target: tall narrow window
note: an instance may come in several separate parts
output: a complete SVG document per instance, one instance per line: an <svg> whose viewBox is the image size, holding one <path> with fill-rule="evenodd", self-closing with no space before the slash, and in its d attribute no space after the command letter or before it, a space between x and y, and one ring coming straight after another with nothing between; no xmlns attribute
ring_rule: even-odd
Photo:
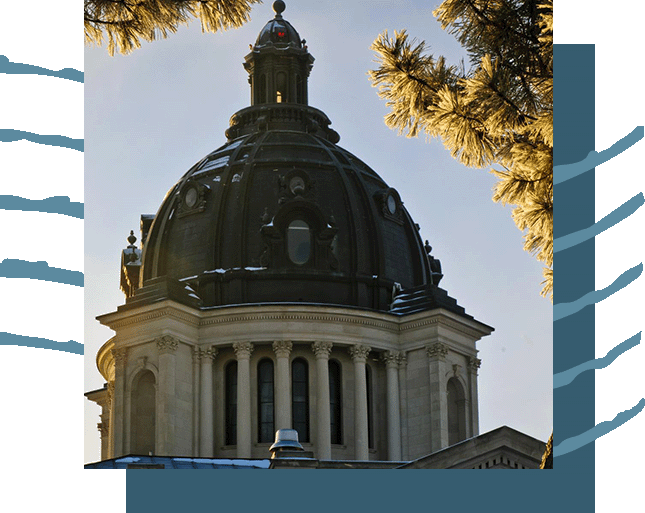
<svg viewBox="0 0 645 513"><path fill-rule="evenodd" d="M131 445L131 453L139 455L155 454L156 399L155 376L150 370L143 370L135 381L136 385L133 387L133 391L131 415L131 428L132 432Z"/></svg>
<svg viewBox="0 0 645 513"><path fill-rule="evenodd" d="M340 364L334 360L330 360L329 365L330 408L330 418L331 444L342 444L342 405L341 372Z"/></svg>
<svg viewBox="0 0 645 513"><path fill-rule="evenodd" d="M237 441L237 361L232 361L226 366L225 375L225 445L236 445Z"/></svg>
<svg viewBox="0 0 645 513"><path fill-rule="evenodd" d="M465 418L465 396L463 388L457 378L449 378L447 385L448 421L448 437L449 446L466 439Z"/></svg>
<svg viewBox="0 0 645 513"><path fill-rule="evenodd" d="M302 220L296 219L290 223L287 229L287 247L289 257L293 263L300 265L304 264L309 260L311 253L311 232L308 224Z"/></svg>
<svg viewBox="0 0 645 513"><path fill-rule="evenodd" d="M258 442L263 443L273 442L275 436L274 419L274 369L273 362L268 359L262 359L258 365Z"/></svg>
<svg viewBox="0 0 645 513"><path fill-rule="evenodd" d="M309 411L308 368L307 362L301 358L296 358L292 364L292 407L293 427L298 433L298 438L300 442L309 442Z"/></svg>
<svg viewBox="0 0 645 513"><path fill-rule="evenodd" d="M366 372L366 381L367 403L368 425L368 448L374 448L373 418L373 405L372 382L372 374L371 367L368 365L365 366Z"/></svg>
<svg viewBox="0 0 645 513"><path fill-rule="evenodd" d="M276 76L276 102L280 103L289 101L287 97L287 75L283 72L278 72Z"/></svg>

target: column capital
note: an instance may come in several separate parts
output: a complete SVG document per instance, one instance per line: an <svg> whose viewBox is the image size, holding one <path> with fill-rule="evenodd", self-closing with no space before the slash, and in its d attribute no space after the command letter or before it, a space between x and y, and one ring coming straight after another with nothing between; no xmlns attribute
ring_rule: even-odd
<svg viewBox="0 0 645 513"><path fill-rule="evenodd" d="M107 384L107 389L108 401L110 404L110 408L111 406L111 402L112 402L114 398L115 386L115 382L110 380Z"/></svg>
<svg viewBox="0 0 645 513"><path fill-rule="evenodd" d="M326 341L317 341L312 344L312 349L317 359L318 358L329 358L333 346L332 342Z"/></svg>
<svg viewBox="0 0 645 513"><path fill-rule="evenodd" d="M103 422L99 422L101 423L97 423L97 428L100 433L100 437L103 438L107 436L108 436L109 429L107 424Z"/></svg>
<svg viewBox="0 0 645 513"><path fill-rule="evenodd" d="M348 351L350 355L355 362L357 361L365 363L368 355L371 350L371 347L365 345L357 344L350 347Z"/></svg>
<svg viewBox="0 0 645 513"><path fill-rule="evenodd" d="M155 339L158 350L160 354L174 354L178 346L179 341L176 337L169 335L164 335Z"/></svg>
<svg viewBox="0 0 645 513"><path fill-rule="evenodd" d="M125 365L127 362L127 348L112 348L111 351L112 357L114 358L116 366Z"/></svg>
<svg viewBox="0 0 645 513"><path fill-rule="evenodd" d="M217 348L211 346L210 348L205 348L207 349L200 348L199 354L199 358L203 361L208 360L214 361L216 358L219 352Z"/></svg>
<svg viewBox="0 0 645 513"><path fill-rule="evenodd" d="M278 340L273 342L272 346L273 350L278 358L288 358L292 349L293 345L291 341L287 340Z"/></svg>
<svg viewBox="0 0 645 513"><path fill-rule="evenodd" d="M234 342L233 347L237 359L249 359L251 354L253 351L253 344L249 342Z"/></svg>
<svg viewBox="0 0 645 513"><path fill-rule="evenodd" d="M443 359L447 356L448 352L448 347L444 344L439 342L425 347L428 358L433 359Z"/></svg>
<svg viewBox="0 0 645 513"><path fill-rule="evenodd" d="M399 367L404 368L407 366L407 352L405 351L400 351L398 357L398 359Z"/></svg>
<svg viewBox="0 0 645 513"><path fill-rule="evenodd" d="M471 372L475 374L477 374L477 372L481 365L481 359L480 359L473 357L468 357L468 367Z"/></svg>
<svg viewBox="0 0 645 513"><path fill-rule="evenodd" d="M380 357L381 361L385 363L386 367L390 367L397 368L399 364L400 357L400 353L397 351L391 351L389 350L382 353Z"/></svg>

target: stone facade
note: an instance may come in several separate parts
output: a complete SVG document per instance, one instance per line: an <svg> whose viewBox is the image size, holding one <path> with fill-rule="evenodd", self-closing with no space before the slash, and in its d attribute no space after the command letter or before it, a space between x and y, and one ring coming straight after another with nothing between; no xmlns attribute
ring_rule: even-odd
<svg viewBox="0 0 645 513"><path fill-rule="evenodd" d="M301 444L321 460L413 460L448 446L452 436L463 439L478 435L476 341L493 331L488 325L439 309L404 316L357 309L311 305L258 305L199 310L168 300L151 305L104 315L98 319L117 334L101 348L96 360L112 394L88 393L88 398L103 405L103 417L110 419L108 432L102 438L102 459L132 454L135 447L147 446L154 455L235 458L266 458L271 441L259 441L260 408L258 366L262 361L272 362L273 376L272 396L273 430L292 425L292 364L296 360L306 363L306 417L308 436ZM330 408L329 361L340 366L340 443L332 444L329 430ZM150 396L150 385L138 386L142 383L154 382L154 432L142 434L133 415L137 409L151 411L140 395ZM235 444L227 444L227 427L232 425L226 379L235 379ZM235 377L227 376L227 367L235 361ZM449 398L449 389L458 389L458 397Z"/></svg>

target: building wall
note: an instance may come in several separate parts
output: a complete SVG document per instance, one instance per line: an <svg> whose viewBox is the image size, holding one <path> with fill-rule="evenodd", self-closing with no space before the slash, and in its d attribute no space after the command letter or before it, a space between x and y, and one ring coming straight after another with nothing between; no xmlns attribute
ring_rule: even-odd
<svg viewBox="0 0 645 513"><path fill-rule="evenodd" d="M429 311L402 317L370 311L319 306L279 306L239 307L205 311L195 310L167 301L151 307L110 314L101 319L118 333L109 348L125 362L122 367L114 362L103 366L114 370L115 398L124 397L110 404L115 411L113 456L132 453L133 405L136 400L136 378L143 371L150 371L155 377L156 395L155 451L162 456L241 457L239 446L227 446L225 442L225 371L227 363L238 359L232 345L237 342L250 342L254 345L250 358L250 415L251 450L245 457L266 458L271 443L258 443L258 407L257 366L264 357L274 362L274 389L278 370L278 360L272 345L275 340L289 340L293 345L288 357L289 383L293 359L304 358L308 365L309 418L310 440L302 445L318 456L318 365L311 343L322 340L333 344L329 357L340 364L342 375L342 444L331 446L330 459L346 460L357 459L415 459L447 446L448 431L446 385L450 378L458 379L465 392L466 437L477 435L476 359L475 341L492 331L487 326L445 311ZM357 344L371 347L365 363L371 369L370 414L373 442L366 453L361 452L356 435L357 408L355 365L349 349ZM212 418L209 424L207 410L202 411L205 394L212 393ZM396 409L396 438L390 432L388 408ZM389 374L382 356L395 354L397 363ZM204 372L212 373L211 392L204 391ZM213 442L204 444L204 433L210 433Z"/></svg>

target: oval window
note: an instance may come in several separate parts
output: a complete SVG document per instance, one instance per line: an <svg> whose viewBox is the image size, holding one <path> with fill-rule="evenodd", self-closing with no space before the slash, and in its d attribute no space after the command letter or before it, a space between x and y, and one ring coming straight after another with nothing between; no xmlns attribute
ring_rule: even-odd
<svg viewBox="0 0 645 513"><path fill-rule="evenodd" d="M287 237L288 255L292 262L296 264L304 264L309 260L311 252L311 238L309 225L305 222L301 220L294 220L289 225L287 231Z"/></svg>

